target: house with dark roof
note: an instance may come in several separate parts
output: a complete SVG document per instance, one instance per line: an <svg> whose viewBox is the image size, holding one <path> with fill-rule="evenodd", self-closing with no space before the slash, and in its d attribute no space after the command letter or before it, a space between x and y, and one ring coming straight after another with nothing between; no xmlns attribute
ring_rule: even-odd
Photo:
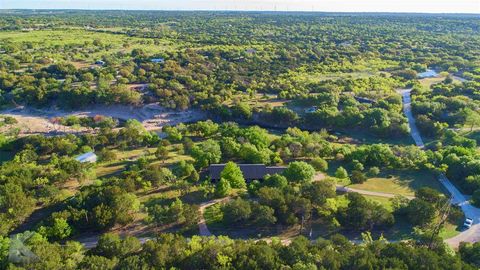
<svg viewBox="0 0 480 270"><path fill-rule="evenodd" d="M239 167L243 174L245 180L260 180L264 178L268 174L270 175L275 174L279 174L283 172L286 168L285 166L267 166L264 164L238 164ZM209 173L211 180L219 180L222 172L226 164L213 164L209 166Z"/></svg>
<svg viewBox="0 0 480 270"><path fill-rule="evenodd" d="M354 99L358 101L359 103L370 104L374 104L375 102L376 101L368 98L356 96L354 96Z"/></svg>

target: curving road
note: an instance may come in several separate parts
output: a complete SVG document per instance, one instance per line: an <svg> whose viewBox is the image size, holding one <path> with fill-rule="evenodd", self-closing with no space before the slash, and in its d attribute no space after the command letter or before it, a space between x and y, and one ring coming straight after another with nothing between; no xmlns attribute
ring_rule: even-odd
<svg viewBox="0 0 480 270"><path fill-rule="evenodd" d="M404 113L407 117L410 129L410 133L417 146L421 148L424 148L424 143L419 131L416 125L415 119L411 110L411 90L413 89L406 89L398 91L402 94L403 102L403 107Z"/></svg>
<svg viewBox="0 0 480 270"><path fill-rule="evenodd" d="M198 223L199 229L199 236L210 236L214 235L208 229L204 216L205 209L215 204L225 202L231 199L231 197L226 197L224 198L216 199L205 202L199 205L199 214L200 218ZM79 238L73 240L80 242L86 249L91 249L97 246L100 235L98 234L94 234L92 235L84 236ZM142 244L156 237L137 237Z"/></svg>
<svg viewBox="0 0 480 270"><path fill-rule="evenodd" d="M199 219L198 223L199 229L199 235L202 236L211 236L212 234L209 230L207 226L206 221L204 217L204 213L205 209L213 205L218 203L225 202L231 199L230 197L226 197L224 198L216 199L206 202L202 203L199 207Z"/></svg>
<svg viewBox="0 0 480 270"><path fill-rule="evenodd" d="M445 240L452 247L456 249L461 242L471 242L471 243L480 241L480 209L477 208L471 205L467 197L458 190L444 174L440 174L438 178L439 182L448 190L451 195L451 202L460 206L466 217L470 218L474 221L474 225L469 229L464 231L452 238ZM409 123L411 135L417 146L424 149L424 143L416 125L411 109L411 88L398 91L402 94L403 100L403 109Z"/></svg>
<svg viewBox="0 0 480 270"><path fill-rule="evenodd" d="M446 242L452 247L456 249L461 242L476 242L480 241L480 209L472 206L467 197L460 192L449 180L445 175L441 174L439 178L440 183L449 191L452 197L451 202L460 206L466 217L474 219L474 224L470 229L466 230L454 237L446 240ZM404 111L409 123L411 135L417 146L424 148L424 143L416 124L411 109L411 89L407 89L399 91L402 94L404 106L403 104ZM224 197L226 198L217 199L202 203L199 208L200 219L198 223L200 236L212 236L212 234L209 230L204 217L204 212L206 208L215 204L227 201L231 199L230 197ZM335 190L342 192L354 192L366 195L376 196L388 198L394 198L395 194L362 190L351 188L345 186L337 185ZM92 248L96 246L98 240L98 236L93 236L89 238L77 239L87 248ZM322 174L317 174L313 181L318 181L323 180L325 176ZM140 238L142 243L151 239L150 237ZM282 243L288 244L291 239L283 239ZM413 196L407 196L408 199L413 199Z"/></svg>

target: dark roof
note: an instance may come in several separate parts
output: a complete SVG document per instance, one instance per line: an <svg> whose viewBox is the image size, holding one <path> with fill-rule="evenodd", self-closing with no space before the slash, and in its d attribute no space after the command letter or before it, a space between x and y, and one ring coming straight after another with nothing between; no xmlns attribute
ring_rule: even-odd
<svg viewBox="0 0 480 270"><path fill-rule="evenodd" d="M263 164L238 164L242 172L245 179L248 180L259 179L263 179L264 176L268 174L272 175L273 174L278 174L284 171L287 167L279 166L267 166ZM211 180L219 180L222 172L226 164L213 164L209 166L209 172Z"/></svg>
<svg viewBox="0 0 480 270"><path fill-rule="evenodd" d="M375 101L371 99L362 97L355 96L354 98L359 102L362 103L366 103L370 104L375 103Z"/></svg>

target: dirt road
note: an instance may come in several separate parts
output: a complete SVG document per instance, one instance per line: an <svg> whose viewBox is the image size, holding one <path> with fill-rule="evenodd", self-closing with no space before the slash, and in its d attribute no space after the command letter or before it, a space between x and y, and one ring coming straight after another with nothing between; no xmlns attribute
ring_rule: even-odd
<svg viewBox="0 0 480 270"><path fill-rule="evenodd" d="M202 236L211 236L212 234L209 230L206 223L204 216L205 209L213 205L218 203L222 203L230 200L232 198L228 197L223 198L217 199L202 203L199 208L199 212L200 218L198 223L199 229L199 235Z"/></svg>

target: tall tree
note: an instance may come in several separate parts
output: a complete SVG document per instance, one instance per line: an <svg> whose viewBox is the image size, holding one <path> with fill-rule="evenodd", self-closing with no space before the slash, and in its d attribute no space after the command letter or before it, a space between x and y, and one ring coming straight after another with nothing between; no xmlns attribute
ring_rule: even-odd
<svg viewBox="0 0 480 270"><path fill-rule="evenodd" d="M224 179L229 182L230 186L233 188L242 188L242 189L246 188L246 183L241 170L239 166L233 162L229 161L231 162L227 162L224 168L221 173L221 178Z"/></svg>

